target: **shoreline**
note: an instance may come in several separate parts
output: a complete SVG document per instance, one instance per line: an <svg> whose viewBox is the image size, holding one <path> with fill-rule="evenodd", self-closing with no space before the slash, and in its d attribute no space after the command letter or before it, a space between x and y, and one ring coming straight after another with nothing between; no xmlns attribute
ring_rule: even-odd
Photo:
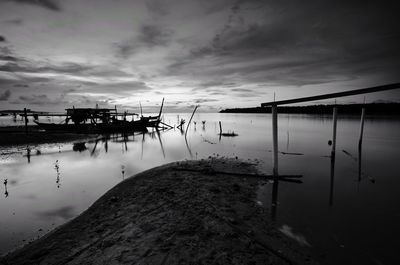
<svg viewBox="0 0 400 265"><path fill-rule="evenodd" d="M37 240L0 258L0 264L157 264L206 264L210 263L225 264L317 264L309 254L306 248L299 246L276 229L269 217L268 211L257 204L256 192L260 183L265 183L266 179L260 177L254 164L233 159L210 159L206 160L174 162L145 171L123 181L107 192L82 214ZM248 174L255 174L250 178Z"/></svg>

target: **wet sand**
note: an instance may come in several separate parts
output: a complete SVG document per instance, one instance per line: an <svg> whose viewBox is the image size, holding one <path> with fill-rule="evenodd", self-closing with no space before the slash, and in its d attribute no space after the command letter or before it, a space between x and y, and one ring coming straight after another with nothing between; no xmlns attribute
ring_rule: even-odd
<svg viewBox="0 0 400 265"><path fill-rule="evenodd" d="M257 204L256 193L258 186L267 180L257 173L256 165L233 159L212 159L205 160L177 162L154 168L127 179L116 186L100 198L87 210L76 218L39 239L7 255L0 260L0 264L316 264L303 248L277 230L271 221L269 212Z"/></svg>

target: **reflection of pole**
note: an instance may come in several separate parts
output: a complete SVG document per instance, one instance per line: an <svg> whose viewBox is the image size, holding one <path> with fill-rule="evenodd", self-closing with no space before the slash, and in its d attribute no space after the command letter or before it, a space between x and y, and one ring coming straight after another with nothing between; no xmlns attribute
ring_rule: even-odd
<svg viewBox="0 0 400 265"><path fill-rule="evenodd" d="M273 173L275 178L279 177L278 176L278 134L277 130L278 126L277 116L277 105L272 105L272 120L273 140L273 160L274 164Z"/></svg>
<svg viewBox="0 0 400 265"><path fill-rule="evenodd" d="M108 150L108 136L106 136L105 141L105 151L107 154Z"/></svg>
<svg viewBox="0 0 400 265"><path fill-rule="evenodd" d="M157 127L156 130L156 131L159 141L163 155L164 159L165 157L165 153L163 145L161 138L160 132L159 131Z"/></svg>
<svg viewBox="0 0 400 265"><path fill-rule="evenodd" d="M220 130L219 137L219 141L221 141L222 133L222 128L221 121L219 121L219 126Z"/></svg>
<svg viewBox="0 0 400 265"><path fill-rule="evenodd" d="M31 151L28 145L26 149L27 153L27 158L29 164L30 162L30 155Z"/></svg>
<svg viewBox="0 0 400 265"><path fill-rule="evenodd" d="M337 107L335 107L337 106L333 107L333 130L332 147L332 152L331 150L332 156L334 156L336 149L336 138L337 122Z"/></svg>
<svg viewBox="0 0 400 265"><path fill-rule="evenodd" d="M145 139L145 134L143 131L143 134L141 146L141 161L143 158L143 147Z"/></svg>
<svg viewBox="0 0 400 265"><path fill-rule="evenodd" d="M27 114L27 110L28 109L24 108L24 112L25 124L25 133L28 134L28 121Z"/></svg>
<svg viewBox="0 0 400 265"><path fill-rule="evenodd" d="M329 202L329 206L332 206L333 204L333 198L334 184L334 180L335 162L335 153L332 153L331 159L330 176L330 189Z"/></svg>
<svg viewBox="0 0 400 265"><path fill-rule="evenodd" d="M359 144L358 149L358 182L362 181L361 180L362 170L361 171L362 167L362 144Z"/></svg>
<svg viewBox="0 0 400 265"><path fill-rule="evenodd" d="M359 142L359 148L361 148L363 137L364 124L365 114L365 109L364 107L362 108L361 117L360 129Z"/></svg>
<svg viewBox="0 0 400 265"><path fill-rule="evenodd" d="M193 156L190 148L187 140L187 138L185 135L185 143L189 153L191 159L193 159Z"/></svg>
<svg viewBox="0 0 400 265"><path fill-rule="evenodd" d="M273 182L272 198L271 211L271 217L273 221L276 221L277 210L278 198L278 188L279 180L277 179L276 178Z"/></svg>
<svg viewBox="0 0 400 265"><path fill-rule="evenodd" d="M7 189L7 185L8 181L6 178L4 181L5 191L5 193L4 194L6 198L7 198L9 194Z"/></svg>

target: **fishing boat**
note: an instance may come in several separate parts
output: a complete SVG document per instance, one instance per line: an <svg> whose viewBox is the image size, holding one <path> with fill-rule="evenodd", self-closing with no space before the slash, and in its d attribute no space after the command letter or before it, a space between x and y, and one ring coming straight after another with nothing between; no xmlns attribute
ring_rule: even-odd
<svg viewBox="0 0 400 265"><path fill-rule="evenodd" d="M158 128L161 121L161 116L164 100L163 99L158 116L145 116L141 115L140 119L136 120L133 118L140 115L134 113L124 112L118 114L117 109L99 108L96 105L96 108L72 108L66 109L65 119L60 123L44 123L34 120L36 124L46 131L59 132L84 133L97 133L122 132L143 131L147 131L147 128L151 127ZM131 121L126 120L128 116L133 116Z"/></svg>

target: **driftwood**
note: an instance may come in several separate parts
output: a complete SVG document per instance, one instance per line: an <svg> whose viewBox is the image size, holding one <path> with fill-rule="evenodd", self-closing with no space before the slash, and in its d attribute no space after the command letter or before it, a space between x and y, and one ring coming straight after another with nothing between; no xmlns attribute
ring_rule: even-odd
<svg viewBox="0 0 400 265"><path fill-rule="evenodd" d="M228 137L234 137L239 135L233 132L233 131L231 132L223 133L222 128L221 121L219 121L220 132L219 134L220 138L221 136Z"/></svg>
<svg viewBox="0 0 400 265"><path fill-rule="evenodd" d="M274 180L277 178L273 175L260 174L250 173L239 173L223 171L218 171L211 168L207 168L199 170L200 169L195 169L179 167L175 167L174 170L178 171L182 171L195 172L211 174L211 175L218 174L237 176L239 176L251 178L256 178ZM302 181L297 179L304 177L301 175L279 175L278 178L279 181L283 181L297 183L302 183Z"/></svg>

